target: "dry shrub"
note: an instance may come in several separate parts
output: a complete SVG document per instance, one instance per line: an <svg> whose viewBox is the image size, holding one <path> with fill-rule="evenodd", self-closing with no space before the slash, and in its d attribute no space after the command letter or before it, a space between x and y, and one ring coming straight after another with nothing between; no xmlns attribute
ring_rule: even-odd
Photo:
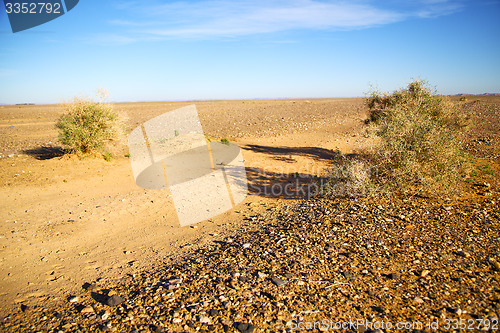
<svg viewBox="0 0 500 333"><path fill-rule="evenodd" d="M111 154L109 152L113 143L119 141L123 138L124 130L124 118L114 110L111 104L104 103L102 98L97 102L87 98L77 97L72 102L63 104L63 108L67 112L58 119L56 126L59 130L59 141L70 149L74 153L81 155L91 155L96 153L109 158Z"/></svg>
<svg viewBox="0 0 500 333"><path fill-rule="evenodd" d="M344 155L339 154L339 158L331 167L326 170L326 176L321 182L321 194L329 196L346 197L354 197L371 195L374 189L372 179L376 173L376 169L371 167L365 160L349 158Z"/></svg>
<svg viewBox="0 0 500 333"><path fill-rule="evenodd" d="M461 179L467 171L467 159L461 149L461 140L468 126L470 117L464 113L454 104L443 97L436 95L423 81L414 81L409 84L407 88L396 91L391 94L382 94L375 92L367 99L373 131L381 140L381 144L376 150L374 158L377 165L378 175L376 182L381 190L392 192L408 192L423 191L429 193L456 192Z"/></svg>

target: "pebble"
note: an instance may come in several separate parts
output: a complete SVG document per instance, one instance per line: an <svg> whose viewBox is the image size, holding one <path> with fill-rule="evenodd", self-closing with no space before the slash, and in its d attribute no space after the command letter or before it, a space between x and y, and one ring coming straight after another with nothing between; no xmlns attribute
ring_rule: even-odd
<svg viewBox="0 0 500 333"><path fill-rule="evenodd" d="M109 306L114 307L119 305L124 302L124 299L120 296L116 294L114 295L113 295L106 300L106 304Z"/></svg>
<svg viewBox="0 0 500 333"><path fill-rule="evenodd" d="M203 324L203 323L208 324L212 324L212 320L209 317L205 316L200 316L199 318L199 322Z"/></svg>
<svg viewBox="0 0 500 333"><path fill-rule="evenodd" d="M279 287L284 285L288 282L287 281L282 279L276 278L272 278L271 280L273 284L274 284Z"/></svg>
<svg viewBox="0 0 500 333"><path fill-rule="evenodd" d="M489 258L488 262L492 265L493 269L500 272L500 263L493 258Z"/></svg>
<svg viewBox="0 0 500 333"><path fill-rule="evenodd" d="M415 297L414 296L413 301L418 304L423 304L424 302L425 301L421 298L419 297Z"/></svg>
<svg viewBox="0 0 500 333"><path fill-rule="evenodd" d="M253 324L249 323L240 323L235 327L242 333L251 333L253 332L255 328Z"/></svg>
<svg viewBox="0 0 500 333"><path fill-rule="evenodd" d="M355 275L350 272L344 272L341 274L343 274L345 278L349 279L350 281L354 281L356 279Z"/></svg>
<svg viewBox="0 0 500 333"><path fill-rule="evenodd" d="M85 306L87 307L82 308L80 312L83 313L94 313L94 309L90 306Z"/></svg>

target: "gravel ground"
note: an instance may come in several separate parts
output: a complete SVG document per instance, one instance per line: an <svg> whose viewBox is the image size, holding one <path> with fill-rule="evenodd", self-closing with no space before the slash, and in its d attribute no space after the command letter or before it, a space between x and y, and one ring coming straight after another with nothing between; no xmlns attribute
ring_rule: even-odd
<svg viewBox="0 0 500 333"><path fill-rule="evenodd" d="M489 196L463 202L444 201L438 202L416 197L409 200L334 199L318 198L291 202L280 200L264 214L253 215L234 237L221 240L157 271L124 277L121 283L111 286L92 281L82 287L82 293L70 298L64 306L55 310L41 307L22 307L19 311L4 318L1 323L3 331L84 332L98 331L139 332L193 332L197 331L264 332L305 331L317 321L316 332L351 322L346 331L397 331L398 322L413 325L411 331L459 331L460 324L474 330L497 329L500 312L500 250L498 193L493 191Z"/></svg>

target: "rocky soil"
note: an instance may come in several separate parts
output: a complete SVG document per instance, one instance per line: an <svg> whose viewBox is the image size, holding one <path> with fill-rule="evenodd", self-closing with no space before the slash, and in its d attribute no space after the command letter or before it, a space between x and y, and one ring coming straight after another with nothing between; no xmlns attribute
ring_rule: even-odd
<svg viewBox="0 0 500 333"><path fill-rule="evenodd" d="M468 150L481 158L477 162L477 175L472 178L462 196L450 198L430 198L417 196L402 198L340 198L278 199L264 203L250 202L243 205L254 206L230 235L212 234L211 240L181 258L164 257L164 264L153 269L126 274L117 283L106 280L89 280L76 292L62 302L54 302L49 298L37 304L22 303L0 317L0 330L10 332L272 332L311 331L394 332L398 331L421 332L498 331L500 312L500 203L498 149L498 106L492 104L474 111L489 110L488 122L478 126L468 141ZM488 137L488 143L478 143L482 137Z"/></svg>
<svg viewBox="0 0 500 333"><path fill-rule="evenodd" d="M238 332L280 332L307 327L308 323L320 322L322 330L351 321L361 325L348 327L353 331L388 331L398 323L417 325L408 331L430 331L428 323L437 323L440 331L460 331L452 325L464 323L473 330L487 330L497 327L500 313L500 225L499 194L493 191L491 196L465 202L446 200L437 202L415 197L410 200L331 199L319 198L294 202L280 200L264 214L254 216L232 237L219 240L179 261L172 262L155 272L150 271L127 276L117 285L106 285L94 280L82 286L81 293L68 299L66 305L56 309L25 306L2 320L3 331L46 331L191 332L199 331Z"/></svg>

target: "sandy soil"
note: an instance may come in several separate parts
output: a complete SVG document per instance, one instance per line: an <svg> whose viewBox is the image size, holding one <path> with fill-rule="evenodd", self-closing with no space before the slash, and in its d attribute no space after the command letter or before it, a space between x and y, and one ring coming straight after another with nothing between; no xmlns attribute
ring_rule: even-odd
<svg viewBox="0 0 500 333"><path fill-rule="evenodd" d="M115 280L172 260L216 239L222 239L239 228L243 222L257 212L266 210L270 203L287 198L276 198L254 191L234 210L198 224L194 227L180 228L168 190L145 190L135 185L129 160L125 156L128 147L124 146L117 150L111 163L98 159L80 159L61 154L54 122L63 112L57 105L27 105L23 106L0 106L0 306L3 312L21 304L49 303L53 304L63 301L87 282ZM205 134L216 139L227 138L242 148L249 179L259 186L278 181L287 181L297 173L312 175L321 173L336 148L346 154L370 146L371 142L361 134L366 113L362 99L314 99L308 100L207 101L200 102L130 103L116 104L115 108L127 114L130 129L160 114L191 104L196 104Z"/></svg>

